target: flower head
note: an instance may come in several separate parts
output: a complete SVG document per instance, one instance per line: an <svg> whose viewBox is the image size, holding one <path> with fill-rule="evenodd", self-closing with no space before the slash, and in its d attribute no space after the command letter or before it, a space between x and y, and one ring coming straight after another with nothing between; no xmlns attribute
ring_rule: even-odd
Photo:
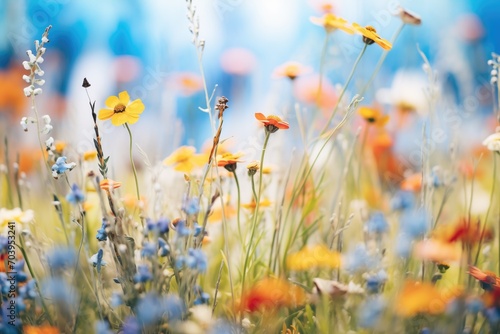
<svg viewBox="0 0 500 334"><path fill-rule="evenodd" d="M310 20L313 23L320 26L323 26L326 32L329 33L339 29L347 33L351 34L355 33L354 32L353 28L349 26L347 21L345 19L338 17L331 13L327 13L320 17L311 17Z"/></svg>
<svg viewBox="0 0 500 334"><path fill-rule="evenodd" d="M203 166L208 160L208 156L204 154L195 154L197 148L190 146L181 146L169 156L162 161L166 165L174 165L174 170L186 173L190 173L194 168Z"/></svg>
<svg viewBox="0 0 500 334"><path fill-rule="evenodd" d="M112 125L118 126L122 125L126 123L133 124L137 122L145 107L141 100L137 99L131 102L130 101L130 97L127 91L121 91L118 96L111 96L106 99L105 104L110 109L101 109L98 114L98 118L101 120L106 120L111 118Z"/></svg>
<svg viewBox="0 0 500 334"><path fill-rule="evenodd" d="M273 133L281 129L286 130L284 129L289 129L289 124L281 119L280 117L273 115L266 116L261 113L255 113L255 116L257 120L261 121L264 125L266 129L267 132L272 133Z"/></svg>
<svg viewBox="0 0 500 334"><path fill-rule="evenodd" d="M486 138L483 142L483 145L487 147L489 151L494 151L498 153L500 153L500 131L495 132L497 133L492 134Z"/></svg>
<svg viewBox="0 0 500 334"><path fill-rule="evenodd" d="M72 162L71 163L67 163L67 158L64 156L57 158L56 162L52 167L52 176L56 179L67 171L71 171L75 166L76 168L76 163Z"/></svg>
<svg viewBox="0 0 500 334"><path fill-rule="evenodd" d="M23 75L23 80L27 82L30 85L24 88L24 93L26 97L36 96L42 93L42 88L34 86L36 85L41 86L45 83L45 80L36 77L36 75L40 77L44 75L44 71L41 69L40 65L44 60L43 56L46 50L45 44L49 42L48 35L51 26L48 26L45 30L42 36L41 42L37 40L35 42L35 55L31 50L27 50L27 54L30 60L22 62L24 69L30 71L30 75Z"/></svg>
<svg viewBox="0 0 500 334"><path fill-rule="evenodd" d="M293 80L299 76L311 72L311 68L303 65L298 62L292 61L290 61L283 64L274 70L273 76L276 77L286 77L290 79L291 80Z"/></svg>
<svg viewBox="0 0 500 334"><path fill-rule="evenodd" d="M364 120L371 124L374 124L380 127L382 127L386 125L389 120L389 115L387 115L383 114L380 110L376 108L364 107L359 107L358 112Z"/></svg>
<svg viewBox="0 0 500 334"><path fill-rule="evenodd" d="M370 217L365 226L365 230L369 233L375 233L379 234L382 233L387 232L389 227L384 215L382 212L374 212Z"/></svg>
<svg viewBox="0 0 500 334"><path fill-rule="evenodd" d="M99 249L99 250L96 254L92 255L90 259L89 260L96 269L99 274L100 271L102 266L106 266L106 262L103 259L103 249Z"/></svg>
<svg viewBox="0 0 500 334"><path fill-rule="evenodd" d="M99 184L100 188L107 191L118 188L121 186L121 182L119 182L109 179L105 179L99 182L101 183Z"/></svg>
<svg viewBox="0 0 500 334"><path fill-rule="evenodd" d="M420 25L421 23L421 18L416 14L401 7L400 6L396 15L398 15L404 23L414 25Z"/></svg>
<svg viewBox="0 0 500 334"><path fill-rule="evenodd" d="M392 48L392 44L388 41L382 38L377 34L376 29L371 26L369 26L363 27L356 23L353 23L353 27L357 33L361 34L363 37L363 42L368 45L370 45L374 43L376 43L380 46L385 50L389 50Z"/></svg>
<svg viewBox="0 0 500 334"><path fill-rule="evenodd" d="M77 184L73 184L71 190L71 191L66 197L67 201L73 204L76 204L81 203L85 200L85 196Z"/></svg>
<svg viewBox="0 0 500 334"><path fill-rule="evenodd" d="M299 271L305 271L310 270L314 268L338 268L340 265L340 254L336 252L329 250L325 245L319 245L314 247L309 247L307 246L295 253L288 255L287 260L287 266L290 270Z"/></svg>
<svg viewBox="0 0 500 334"><path fill-rule="evenodd" d="M485 290L490 291L496 288L500 287L500 277L498 277L495 273L488 271L483 271L478 268L474 266L469 266L469 270L468 273L473 277L479 281L480 281L481 288Z"/></svg>
<svg viewBox="0 0 500 334"><path fill-rule="evenodd" d="M237 165L237 163L242 161L240 159L243 154L243 153L239 152L234 154L228 153L223 154L222 156L218 156L216 160L217 160L217 164L219 167L223 167L227 170L231 172L235 172Z"/></svg>
<svg viewBox="0 0 500 334"><path fill-rule="evenodd" d="M248 175L251 176L255 175L258 170L260 169L260 165L259 161L253 161L247 165Z"/></svg>

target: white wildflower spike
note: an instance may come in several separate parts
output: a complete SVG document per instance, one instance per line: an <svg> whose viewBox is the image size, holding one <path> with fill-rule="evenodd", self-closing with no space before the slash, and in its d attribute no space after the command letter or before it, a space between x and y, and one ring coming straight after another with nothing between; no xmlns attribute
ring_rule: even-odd
<svg viewBox="0 0 500 334"><path fill-rule="evenodd" d="M36 88L35 85L42 86L46 81L36 78L36 76L43 76L44 72L40 67L40 64L44 62L43 56L46 50L44 45L49 42L48 35L51 26L48 26L45 30L43 34L41 43L37 40L35 43L35 53L32 52L32 50L27 50L26 54L27 53L29 60L22 63L25 70L31 71L29 75L23 75L23 80L27 82L30 85L24 88L24 92L25 96L29 97L36 96L42 93L42 88Z"/></svg>

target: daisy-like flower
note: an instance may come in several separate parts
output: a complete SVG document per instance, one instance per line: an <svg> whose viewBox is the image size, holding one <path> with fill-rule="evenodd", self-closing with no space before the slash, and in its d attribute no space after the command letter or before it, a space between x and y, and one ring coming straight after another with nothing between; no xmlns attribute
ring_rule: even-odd
<svg viewBox="0 0 500 334"><path fill-rule="evenodd" d="M166 165L175 165L173 170L186 173L190 173L194 168L203 166L208 160L208 156L205 154L195 154L197 148L190 146L181 146L169 156L162 161Z"/></svg>
<svg viewBox="0 0 500 334"><path fill-rule="evenodd" d="M421 23L421 18L416 14L401 7L399 7L396 15L398 15L404 23L414 25L420 25Z"/></svg>
<svg viewBox="0 0 500 334"><path fill-rule="evenodd" d="M101 183L99 184L100 188L107 191L118 188L121 186L121 182L119 182L109 179L105 179L99 182Z"/></svg>
<svg viewBox="0 0 500 334"><path fill-rule="evenodd" d="M256 173L260 168L260 162L258 161L253 161L247 165L248 175L251 176L255 175Z"/></svg>
<svg viewBox="0 0 500 334"><path fill-rule="evenodd" d="M320 17L311 17L310 20L313 23L320 26L323 26L326 32L330 33L338 29L350 34L353 34L354 32L353 28L349 26L347 21L345 19L338 17L331 13L327 13Z"/></svg>
<svg viewBox="0 0 500 334"><path fill-rule="evenodd" d="M295 253L289 254L286 261L288 269L295 271L305 271L310 270L316 268L325 268L332 269L340 267L341 258L339 253L334 251L330 251L325 245L318 245L313 247L309 247L307 246Z"/></svg>
<svg viewBox="0 0 500 334"><path fill-rule="evenodd" d="M272 133L273 133L281 129L286 130L284 129L289 129L289 124L281 119L280 117L274 115L270 115L266 117L264 114L260 113L255 113L255 116L257 120L261 121L264 125L266 129L267 132Z"/></svg>
<svg viewBox="0 0 500 334"><path fill-rule="evenodd" d="M386 125L389 120L389 115L387 115L383 114L380 110L376 108L364 107L359 107L358 112L361 116L364 119L369 123L382 127Z"/></svg>
<svg viewBox="0 0 500 334"><path fill-rule="evenodd" d="M130 101L130 97L127 91L121 91L118 96L111 96L106 99L105 104L110 109L101 109L98 114L98 118L101 120L106 120L111 118L112 125L118 126L122 125L126 123L133 124L137 122L141 113L144 111L144 105L140 99L137 99L131 102Z"/></svg>
<svg viewBox="0 0 500 334"><path fill-rule="evenodd" d="M500 153L500 133L498 130L496 133L492 134L485 139L482 144L488 148L488 150L498 152L496 153Z"/></svg>
<svg viewBox="0 0 500 334"><path fill-rule="evenodd" d="M361 34L363 37L363 42L368 45L370 45L374 43L376 43L385 50L389 50L392 48L392 44L388 41L382 38L377 34L376 29L371 26L369 26L363 27L356 23L353 23L353 27L357 33Z"/></svg>
<svg viewBox="0 0 500 334"><path fill-rule="evenodd" d="M290 79L290 80L294 80L295 78L304 74L306 74L312 71L313 70L309 67L303 65L298 62L294 61L290 61L281 65L274 70L273 77L286 77Z"/></svg>
<svg viewBox="0 0 500 334"><path fill-rule="evenodd" d="M219 167L223 167L230 172L234 172L236 170L237 164L237 163L242 161L240 159L243 154L240 152L234 154L228 153L223 154L222 156L218 156L216 160L217 160L217 164Z"/></svg>
<svg viewBox="0 0 500 334"><path fill-rule="evenodd" d="M473 277L479 281L481 286L484 290L490 291L496 288L500 287L500 277L498 277L495 273L488 271L483 271L480 269L474 266L469 266L469 270L468 273Z"/></svg>

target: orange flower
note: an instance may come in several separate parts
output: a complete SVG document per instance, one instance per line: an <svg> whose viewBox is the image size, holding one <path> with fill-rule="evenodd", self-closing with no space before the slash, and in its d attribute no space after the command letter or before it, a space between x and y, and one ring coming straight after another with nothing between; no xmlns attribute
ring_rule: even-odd
<svg viewBox="0 0 500 334"><path fill-rule="evenodd" d="M251 312L257 311L268 312L276 311L280 308L285 307L295 307L304 303L306 298L304 291L299 287L290 283L284 279L274 278L266 278L256 283L250 290L249 290L244 293L239 306L241 310L245 310Z"/></svg>
<svg viewBox="0 0 500 334"><path fill-rule="evenodd" d="M421 313L437 315L445 311L447 304L454 298L458 296L462 293L462 288L458 287L453 287L444 291L437 290L437 287L429 283L424 283L411 281L407 281L395 302L395 312L405 317L411 317Z"/></svg>
<svg viewBox="0 0 500 334"><path fill-rule="evenodd" d="M485 228L484 231L480 224L479 220L475 223L470 222L466 219L461 219L457 224L444 226L435 232L443 241L452 243L453 242L460 241L464 244L470 245L474 245L481 241L487 242L493 240L493 231L489 228Z"/></svg>
<svg viewBox="0 0 500 334"><path fill-rule="evenodd" d="M101 181L100 182L100 188L104 190L109 191L113 189L119 188L121 186L121 182L114 181L110 179L105 179Z"/></svg>
<svg viewBox="0 0 500 334"><path fill-rule="evenodd" d="M498 277L495 273L488 271L483 271L478 268L474 266L469 266L469 270L468 273L473 277L479 281L480 281L481 286L484 290L488 290L489 291L494 289L492 288L500 288L500 277Z"/></svg>
<svg viewBox="0 0 500 334"><path fill-rule="evenodd" d="M283 64L274 70L273 77L287 77L291 80L293 80L297 77L304 74L311 72L311 68L294 61L290 61Z"/></svg>
<svg viewBox="0 0 500 334"><path fill-rule="evenodd" d="M248 209L254 210L256 207L256 203L253 199L252 202L248 203L241 204L242 207ZM260 202L259 207L268 207L273 203L268 199L266 198Z"/></svg>
<svg viewBox="0 0 500 334"><path fill-rule="evenodd" d="M376 108L364 107L359 107L358 112L364 120L365 119L368 123L378 125L376 126L382 127L386 125L389 120L389 115L387 115L383 114L380 110Z"/></svg>
<svg viewBox="0 0 500 334"><path fill-rule="evenodd" d="M203 88L203 84L202 77L195 73L184 72L186 73L178 73L173 76L172 82L175 86L174 88L179 91L180 95L188 97L202 90Z"/></svg>
<svg viewBox="0 0 500 334"><path fill-rule="evenodd" d="M368 45L370 45L374 43L376 43L380 46L385 50L389 50L392 48L392 44L388 41L382 38L377 34L376 29L371 26L362 27L358 24L357 23L353 23L353 27L356 31L357 32L363 36L363 42Z"/></svg>
<svg viewBox="0 0 500 334"><path fill-rule="evenodd" d="M174 170L186 173L190 173L194 168L203 166L204 164L208 162L208 154L195 154L196 150L193 146L184 146L180 147L170 155L162 161L166 165L175 165Z"/></svg>
<svg viewBox="0 0 500 334"><path fill-rule="evenodd" d="M234 172L236 169L238 161L239 162L241 162L240 157L244 154L240 152L239 152L234 154L228 153L226 153L220 156L217 156L216 160L219 167L223 167L230 172Z"/></svg>
<svg viewBox="0 0 500 334"><path fill-rule="evenodd" d="M422 184L422 176L420 173L416 173L409 176L402 181L401 186L401 190L412 191L416 192L421 190Z"/></svg>
<svg viewBox="0 0 500 334"><path fill-rule="evenodd" d="M266 116L261 113L255 113L255 115L256 119L262 122L269 133L273 133L280 129L289 129L289 124L281 119L280 117L273 115Z"/></svg>
<svg viewBox="0 0 500 334"><path fill-rule="evenodd" d="M331 13L327 13L320 17L311 17L310 20L313 23L320 26L323 26L326 32L329 33L339 29L347 33L352 34L354 33L354 30L350 27L345 19L338 17Z"/></svg>
<svg viewBox="0 0 500 334"><path fill-rule="evenodd" d="M325 245L318 245L313 247L309 247L307 246L295 253L289 254L286 261L288 269L295 271L305 271L310 270L316 268L327 268L332 269L340 267L340 254L337 252L329 250Z"/></svg>
<svg viewBox="0 0 500 334"><path fill-rule="evenodd" d="M49 326L45 325L46 326L24 326L23 331L23 333L28 334L58 334L60 333L58 328L56 327Z"/></svg>

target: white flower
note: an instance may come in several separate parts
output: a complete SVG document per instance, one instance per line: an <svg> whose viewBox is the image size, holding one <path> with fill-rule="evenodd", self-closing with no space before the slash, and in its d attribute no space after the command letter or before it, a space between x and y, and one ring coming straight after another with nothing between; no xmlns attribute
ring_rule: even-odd
<svg viewBox="0 0 500 334"><path fill-rule="evenodd" d="M30 97L33 93L33 86L30 85L30 86L24 88L24 93L26 97Z"/></svg>
<svg viewBox="0 0 500 334"><path fill-rule="evenodd" d="M53 137L49 137L45 142L46 147L48 150L52 150L53 144L54 146L54 141Z"/></svg>
<svg viewBox="0 0 500 334"><path fill-rule="evenodd" d="M20 122L21 125L24 131L27 132L28 130L27 123L28 125L28 119L27 117L23 117Z"/></svg>
<svg viewBox="0 0 500 334"><path fill-rule="evenodd" d="M42 115L42 120L43 120L45 124L49 124L51 123L51 119L49 115L44 115L43 117Z"/></svg>
<svg viewBox="0 0 500 334"><path fill-rule="evenodd" d="M497 133L492 134L486 138L483 142L483 145L487 147L489 151L495 151L500 153L500 132L495 132Z"/></svg>
<svg viewBox="0 0 500 334"><path fill-rule="evenodd" d="M4 208L0 208L0 227L6 227L9 222L24 223L22 224L27 223L33 220L34 218L34 214L32 210L27 210L23 212L20 208L15 208L11 210Z"/></svg>
<svg viewBox="0 0 500 334"><path fill-rule="evenodd" d="M41 131L40 129L40 133L45 134L49 134L53 128L54 127L50 124L45 124L45 125Z"/></svg>

